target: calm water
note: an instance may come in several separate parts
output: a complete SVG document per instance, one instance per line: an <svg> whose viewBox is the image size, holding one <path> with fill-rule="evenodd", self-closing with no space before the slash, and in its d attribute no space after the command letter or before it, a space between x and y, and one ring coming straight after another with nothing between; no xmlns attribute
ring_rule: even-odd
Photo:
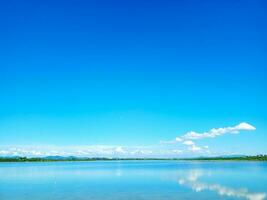
<svg viewBox="0 0 267 200"><path fill-rule="evenodd" d="M200 162L162 161L123 161L121 162L69 162L47 163L0 163L0 200L115 200L119 199L136 200L159 200L163 199L170 200L184 199L188 200L195 199L199 200L203 199L207 200L224 199L237 199L260 200L267 199L267 163L259 162Z"/></svg>

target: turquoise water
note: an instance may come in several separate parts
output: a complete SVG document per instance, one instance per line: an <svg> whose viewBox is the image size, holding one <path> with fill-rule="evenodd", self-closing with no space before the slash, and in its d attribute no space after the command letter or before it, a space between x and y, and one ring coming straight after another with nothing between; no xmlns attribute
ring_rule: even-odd
<svg viewBox="0 0 267 200"><path fill-rule="evenodd" d="M267 163L261 162L214 162L150 161L119 161L117 162L65 162L43 163L0 163L0 200L115 200L119 199L136 200L175 200L180 199L191 200L196 200L235 199L260 200L267 199Z"/></svg>

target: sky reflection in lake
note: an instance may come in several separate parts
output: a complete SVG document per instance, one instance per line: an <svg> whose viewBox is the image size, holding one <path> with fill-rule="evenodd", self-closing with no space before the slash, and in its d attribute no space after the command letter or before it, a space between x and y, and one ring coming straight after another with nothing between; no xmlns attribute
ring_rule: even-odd
<svg viewBox="0 0 267 200"><path fill-rule="evenodd" d="M113 200L121 199L144 200L159 200L196 199L200 200L213 199L232 199L262 200L266 199L267 185L267 164L256 162L188 162L166 161L127 161L123 162L74 162L42 163L0 163L0 200L30 200L34 199L43 200L58 200L62 199L67 200Z"/></svg>

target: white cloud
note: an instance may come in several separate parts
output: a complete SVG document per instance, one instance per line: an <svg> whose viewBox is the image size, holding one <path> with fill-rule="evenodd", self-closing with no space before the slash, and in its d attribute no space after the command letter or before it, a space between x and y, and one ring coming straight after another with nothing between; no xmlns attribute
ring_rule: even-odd
<svg viewBox="0 0 267 200"><path fill-rule="evenodd" d="M37 146L31 147L33 146L9 147L0 147L0 156L22 156L33 157L56 156L68 156L91 157L105 157L110 158L119 157L123 158L130 157L172 157L178 154L182 153L182 151L178 149L174 150L166 148L163 149L158 146L122 146L100 145L92 145L90 146L41 146Z"/></svg>
<svg viewBox="0 0 267 200"><path fill-rule="evenodd" d="M202 149L201 147L194 145L193 145L188 149L194 152L199 151L203 150Z"/></svg>
<svg viewBox="0 0 267 200"><path fill-rule="evenodd" d="M169 141L161 141L161 144L172 144L181 143L187 146L188 146L188 150L194 152L204 152L209 153L208 146L205 146L201 147L196 145L192 140L195 140L207 138L212 138L226 134L237 134L241 132L239 131L253 131L257 129L253 126L245 122L243 122L239 124L235 126L231 127L218 128L214 128L206 132L200 133L199 133L192 131L188 132L185 134L181 136L177 137L173 140Z"/></svg>
<svg viewBox="0 0 267 200"><path fill-rule="evenodd" d="M180 137L176 137L175 140L177 142L182 142L183 141Z"/></svg>
<svg viewBox="0 0 267 200"><path fill-rule="evenodd" d="M120 146L118 147L116 147L115 151L118 153L122 153L123 154L127 152Z"/></svg>
<svg viewBox="0 0 267 200"><path fill-rule="evenodd" d="M0 155L5 155L9 154L9 151L3 150L1 150L0 153Z"/></svg>
<svg viewBox="0 0 267 200"><path fill-rule="evenodd" d="M188 141L184 141L183 144L186 145L194 145L194 142L190 140L186 140Z"/></svg>
<svg viewBox="0 0 267 200"><path fill-rule="evenodd" d="M241 123L235 127L236 129L241 130L255 130L257 129L253 126L247 123L243 122L244 123Z"/></svg>
<svg viewBox="0 0 267 200"><path fill-rule="evenodd" d="M194 152L198 152L203 150L208 149L208 146L202 146L204 147L197 146L194 142L190 140L187 140L181 143L188 146L188 150Z"/></svg>
<svg viewBox="0 0 267 200"><path fill-rule="evenodd" d="M194 140L206 138L212 138L226 134L237 134L241 131L252 131L257 129L251 125L247 123L243 122L233 127L215 128L212 129L208 131L203 133L199 133L192 131L189 132L182 136L182 139L189 139Z"/></svg>
<svg viewBox="0 0 267 200"><path fill-rule="evenodd" d="M251 125L247 123L243 122L233 127L215 128L203 133L199 133L191 131L170 141L162 141L161 144L173 144L180 143L186 146L180 149L172 149L175 147L149 146L125 146L103 145L74 146L56 147L58 146L27 146L5 147L0 147L0 156L25 156L30 157L55 156L55 155L62 156L70 156L93 157L110 157L108 158L117 157L173 157L178 154L182 154L187 156L193 153L204 154L210 153L208 146L198 146L195 142L195 140L206 138L212 138L228 133L232 134L236 134L242 131L252 131L257 129Z"/></svg>
<svg viewBox="0 0 267 200"><path fill-rule="evenodd" d="M253 131L257 129L253 126L245 122L243 122L235 126L231 127L218 128L214 128L206 132L200 133L198 133L194 131L187 132L187 133L179 137L177 137L173 140L169 141L161 141L162 144L173 144L178 142L182 142L183 143L187 140L195 140L207 138L212 138L226 134L237 134L241 132L239 131Z"/></svg>

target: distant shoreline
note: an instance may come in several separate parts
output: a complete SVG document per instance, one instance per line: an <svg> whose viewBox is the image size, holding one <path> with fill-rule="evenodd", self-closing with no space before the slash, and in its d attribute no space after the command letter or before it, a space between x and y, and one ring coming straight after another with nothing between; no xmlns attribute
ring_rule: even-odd
<svg viewBox="0 0 267 200"><path fill-rule="evenodd" d="M62 161L66 162L85 161L144 161L148 160L153 161L153 160L157 161L267 161L267 155L258 155L256 156L250 156L230 157L207 157L187 158L106 158L102 157L88 158L83 158L71 156L69 157L54 156L46 157L36 157L32 158L26 157L0 157L0 162L58 162Z"/></svg>

